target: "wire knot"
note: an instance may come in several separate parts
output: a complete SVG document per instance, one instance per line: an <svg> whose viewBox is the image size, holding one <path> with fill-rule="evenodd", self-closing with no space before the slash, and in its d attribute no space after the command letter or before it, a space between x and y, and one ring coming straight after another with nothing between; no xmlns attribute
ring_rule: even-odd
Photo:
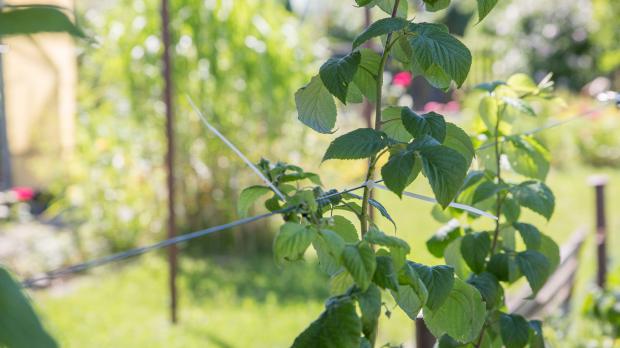
<svg viewBox="0 0 620 348"><path fill-rule="evenodd" d="M366 181L363 185L364 186L371 190L376 187L376 184L374 180L370 180Z"/></svg>

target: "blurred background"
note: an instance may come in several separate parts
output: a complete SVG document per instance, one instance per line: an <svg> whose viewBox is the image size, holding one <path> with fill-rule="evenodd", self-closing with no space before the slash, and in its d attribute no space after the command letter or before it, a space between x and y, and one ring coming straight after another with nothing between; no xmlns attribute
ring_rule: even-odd
<svg viewBox="0 0 620 348"><path fill-rule="evenodd" d="M3 37L0 55L2 62L0 144L0 261L20 278L164 239L167 221L166 143L160 0L125 0L95 1L47 0L42 3L64 6L90 39L85 40L58 33ZM238 219L236 198L244 187L260 183L248 167L201 123L186 100L189 95L212 123L256 163L262 158L285 161L321 174L328 189L349 187L362 183L366 162L319 162L332 137L314 133L297 121L293 93L308 81L326 58L347 54L351 41L369 22L385 16L380 11L356 9L353 1L299 0L174 0L169 10L171 38L175 156L177 231L185 233ZM567 122L536 135L554 157L548 183L556 195L556 214L550 222L530 216L562 245L579 229L588 234L582 250L570 307L548 315L547 339L561 347L602 347L614 341L606 326L583 312L596 273L594 238L594 191L587 181L594 174L606 176L610 287L620 284L620 214L620 146L620 113L613 103L620 85L620 2L614 0L503 1L482 23L477 25L476 2L464 0L437 14L419 11L414 0L408 17L444 23L469 46L473 55L473 66L464 89L444 93L395 65L388 67L385 96L388 101L420 110L437 110L470 132L479 127L477 83L506 79L514 73L526 73L538 82L551 72L559 98L544 106L538 118L525 120L518 128L528 130L554 122ZM169 324L166 254L162 252L58 280L29 292L47 328L63 347L285 347L321 311L330 287L327 277L319 272L310 254L306 262L279 269L270 256L274 221L259 222L183 244L179 257L179 324ZM413 260L428 263L442 263L426 251L425 242L441 225L430 216L433 206L423 202L399 199L391 193L377 192L377 199L388 208L398 226L397 234L411 243ZM414 329L411 321L396 313L382 328L379 341L413 346ZM339 110L338 132L364 126L370 117L367 104ZM425 183L417 181L408 190L422 194L431 192ZM392 232L389 222L378 218L378 223ZM34 1L9 0L10 6ZM257 204L254 214L266 211Z"/></svg>

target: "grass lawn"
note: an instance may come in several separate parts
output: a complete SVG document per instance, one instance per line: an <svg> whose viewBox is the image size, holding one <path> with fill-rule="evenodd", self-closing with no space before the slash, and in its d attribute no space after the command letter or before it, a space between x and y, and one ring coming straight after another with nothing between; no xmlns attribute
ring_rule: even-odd
<svg viewBox="0 0 620 348"><path fill-rule="evenodd" d="M204 259L200 260L183 259L180 280L180 324L173 326L168 323L166 279L166 268L162 257L149 256L126 264L105 267L93 273L49 290L32 292L32 296L48 327L64 347L287 347L300 331L321 312L324 300L328 295L327 279L319 273L312 262L300 263L279 270L270 258L243 260ZM594 207L593 189L587 185L587 177L597 170L578 169L568 172L552 171L548 182L556 195L556 214L549 224L533 214L526 214L523 221L533 221L560 243L567 240L575 229L581 226L593 227ZM401 201L391 193L378 192L378 198L388 209L398 224L397 235L409 241L412 246L412 259L428 263L440 263L426 251L424 243L440 225L428 215L432 206L423 202L408 200ZM620 206L620 172L604 171L611 176L608 191L608 211L611 255L618 255L620 240L613 232L620 230L620 215L613 214ZM404 343L411 341L413 324L395 309L392 319L380 323L381 336L378 342ZM576 300L581 297L594 272L592 242L585 247ZM409 190L419 193L428 193L428 187L419 179ZM382 220L381 224L386 232L393 232L391 224Z"/></svg>

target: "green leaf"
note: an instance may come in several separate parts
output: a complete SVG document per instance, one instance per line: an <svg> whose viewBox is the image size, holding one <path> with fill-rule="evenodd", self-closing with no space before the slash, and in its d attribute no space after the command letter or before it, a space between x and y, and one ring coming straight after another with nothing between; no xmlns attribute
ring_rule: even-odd
<svg viewBox="0 0 620 348"><path fill-rule="evenodd" d="M374 1L372 0L355 0L357 5L360 6L365 6L372 3Z"/></svg>
<svg viewBox="0 0 620 348"><path fill-rule="evenodd" d="M340 295L346 292L350 287L354 285L354 281L350 274L345 270L343 269L330 277L330 282L329 286L331 295Z"/></svg>
<svg viewBox="0 0 620 348"><path fill-rule="evenodd" d="M381 57L371 49L363 48L359 50L361 57L359 66L353 80L353 84L357 86L365 97L372 103L376 102L377 92L377 75L379 68Z"/></svg>
<svg viewBox="0 0 620 348"><path fill-rule="evenodd" d="M415 138L419 138L426 135L430 135L439 142L443 142L446 135L446 124L443 116L434 112L430 112L421 116L419 115L409 108L402 108L401 115L402 122L406 130Z"/></svg>
<svg viewBox="0 0 620 348"><path fill-rule="evenodd" d="M540 252L533 250L528 250L523 252L518 253L516 257L516 262L520 270L525 276L532 290L534 295L540 290L550 275L551 272L550 263L546 257Z"/></svg>
<svg viewBox="0 0 620 348"><path fill-rule="evenodd" d="M331 276L338 272L341 268L340 259L346 242L337 233L327 229L323 229L319 231L319 237L312 242L316 250L320 268L326 273Z"/></svg>
<svg viewBox="0 0 620 348"><path fill-rule="evenodd" d="M536 113L530 104L522 99L509 97L502 97L501 99L505 104L508 107L515 110L519 113L525 114L529 116L535 117Z"/></svg>
<svg viewBox="0 0 620 348"><path fill-rule="evenodd" d="M320 178L317 174L309 172L296 172L298 173L293 173L281 175L282 176L277 176L279 182L282 183L300 181L306 179L318 186L322 186ZM292 187L292 191L296 189L295 185L290 187Z"/></svg>
<svg viewBox="0 0 620 348"><path fill-rule="evenodd" d="M361 61L361 55L359 51L355 51L342 58L331 58L321 66L319 73L321 79L329 92L345 104L349 85L352 82Z"/></svg>
<svg viewBox="0 0 620 348"><path fill-rule="evenodd" d="M373 199L369 199L369 204L374 208L378 210L382 216L391 222L394 226L396 229L396 224L392 217L390 215L387 210L382 204L377 201Z"/></svg>
<svg viewBox="0 0 620 348"><path fill-rule="evenodd" d="M490 93L495 91L499 86L504 86L507 84L503 81L499 81L495 81L482 83L475 86L475 89L486 91Z"/></svg>
<svg viewBox="0 0 620 348"><path fill-rule="evenodd" d="M435 347L433 348L472 348L472 345L468 344L463 344L455 340L451 337L448 335L444 335L439 338Z"/></svg>
<svg viewBox="0 0 620 348"><path fill-rule="evenodd" d="M442 10L446 8L450 5L451 0L424 0L426 10L430 12L436 12L440 10Z"/></svg>
<svg viewBox="0 0 620 348"><path fill-rule="evenodd" d="M560 251L559 247L550 237L546 235L541 233L540 238L540 245L537 250L546 257L549 262L550 266L550 273L556 270L561 260Z"/></svg>
<svg viewBox="0 0 620 348"><path fill-rule="evenodd" d="M492 274L487 272L483 272L478 275L472 275L467 282L475 287L481 293L482 297L486 304L487 309L491 309L503 306L504 291L497 278Z"/></svg>
<svg viewBox="0 0 620 348"><path fill-rule="evenodd" d="M470 276L472 272L464 258L461 252L461 246L462 238L457 238L449 244L444 251L444 259L447 265L452 266L456 275L461 279L465 279Z"/></svg>
<svg viewBox="0 0 620 348"><path fill-rule="evenodd" d="M372 341L375 341L378 321L381 311L381 292L378 287L373 284L372 283L366 291L358 296L358 301L361 312L362 331L365 337Z"/></svg>
<svg viewBox="0 0 620 348"><path fill-rule="evenodd" d="M87 38L82 30L72 22L64 12L59 7L46 5L28 5L30 6L11 9L4 7L0 7L0 36L23 35L28 35L46 32L63 32L79 38Z"/></svg>
<svg viewBox="0 0 620 348"><path fill-rule="evenodd" d="M239 216L246 216L250 207L254 204L254 202L264 195L271 192L270 188L263 186L252 186L243 190L240 195L238 203L238 212Z"/></svg>
<svg viewBox="0 0 620 348"><path fill-rule="evenodd" d="M409 39L411 45L413 50L413 59L420 68L426 79L437 87L447 89L451 80L455 81L459 87L463 84L469 72L472 60L471 54L467 47L454 37L450 35L445 26L428 23L410 23L409 30L412 34ZM446 77L448 80L446 84Z"/></svg>
<svg viewBox="0 0 620 348"><path fill-rule="evenodd" d="M485 200L494 196L504 188L505 188L505 185L499 185L487 179L479 184L474 191L473 197L471 203L473 204L481 202Z"/></svg>
<svg viewBox="0 0 620 348"><path fill-rule="evenodd" d="M500 319L500 331L503 342L506 348L522 348L526 346L529 340L529 332L530 328L528 323L522 316L514 314L501 314Z"/></svg>
<svg viewBox="0 0 620 348"><path fill-rule="evenodd" d="M402 198L402 193L406 187L414 181L418 175L421 169L421 165L419 160L416 160L414 153L408 150L404 150L394 154L392 154L386 164L381 168L381 174L386 186L393 192Z"/></svg>
<svg viewBox="0 0 620 348"><path fill-rule="evenodd" d="M472 271L476 273L481 273L485 268L486 258L490 251L491 247L491 240L488 233L484 232L474 233L467 234L462 238L461 245L461 252L465 261Z"/></svg>
<svg viewBox="0 0 620 348"><path fill-rule="evenodd" d="M518 203L514 198L506 197L502 202L501 210L508 223L514 222L518 220L520 216L521 211L520 207Z"/></svg>
<svg viewBox="0 0 620 348"><path fill-rule="evenodd" d="M509 87L520 94L535 94L539 92L539 87L531 77L526 74L521 73L517 73L509 77L506 83Z"/></svg>
<svg viewBox="0 0 620 348"><path fill-rule="evenodd" d="M364 101L364 97L361 91L358 86L354 83L350 83L348 88L346 101L348 102L346 103L361 103Z"/></svg>
<svg viewBox="0 0 620 348"><path fill-rule="evenodd" d="M353 44L353 49L358 47L367 41L375 37L381 36L386 34L404 29L409 23L406 19L396 17L394 18L384 18L377 21L373 23L354 39Z"/></svg>
<svg viewBox="0 0 620 348"><path fill-rule="evenodd" d="M447 122L446 125L446 135L444 140L443 145L455 150L459 153L465 158L468 163L471 163L475 155L475 151L471 140L469 136L460 128L454 124Z"/></svg>
<svg viewBox="0 0 620 348"><path fill-rule="evenodd" d="M347 270L351 275L360 289L364 292L368 287L373 277L376 267L376 260L374 251L368 243L362 240L358 245L347 245L344 249L342 255L342 263Z"/></svg>
<svg viewBox="0 0 620 348"><path fill-rule="evenodd" d="M293 343L292 348L313 348L317 347L332 348L359 348L360 344L360 335L362 328L362 323L356 312L356 307L353 301L349 299L330 301L325 311L321 314L319 318L315 321L298 336Z"/></svg>
<svg viewBox="0 0 620 348"><path fill-rule="evenodd" d="M57 345L51 336L46 332L31 305L27 297L22 293L21 288L4 268L0 267L0 308L2 308L2 315L0 315L0 346L9 348L18 347L57 347Z"/></svg>
<svg viewBox="0 0 620 348"><path fill-rule="evenodd" d="M543 333L542 326L542 322L538 320L532 320L529 322L530 328L530 335L529 342L530 348L545 348L544 338Z"/></svg>
<svg viewBox="0 0 620 348"><path fill-rule="evenodd" d="M416 293L412 287L408 285L398 285L397 291L391 290L391 293L396 303L405 313L412 320L416 320L417 317L424 304L424 298L420 294Z"/></svg>
<svg viewBox="0 0 620 348"><path fill-rule="evenodd" d="M480 116L484 123L487 129L493 134L490 135L495 135L495 129L498 117L499 117L499 107L498 102L496 98L492 96L486 96L481 99L479 106L479 112Z"/></svg>
<svg viewBox="0 0 620 348"><path fill-rule="evenodd" d="M492 256L487 266L487 271L491 273L497 277L501 281L513 282L517 280L522 275L517 264L514 256L509 255L505 253L499 253Z"/></svg>
<svg viewBox="0 0 620 348"><path fill-rule="evenodd" d="M324 156L323 161L331 159L361 159L370 157L376 154L387 145L383 133L370 128L360 128L337 138L330 144Z"/></svg>
<svg viewBox="0 0 620 348"><path fill-rule="evenodd" d="M426 307L424 309L424 320L427 326L433 335L437 337L447 334L456 340L463 343L474 341L479 335L485 321L486 315L486 310L485 305L479 292L472 286L457 278L446 300L439 308L433 309Z"/></svg>
<svg viewBox="0 0 620 348"><path fill-rule="evenodd" d="M358 348L373 348L372 345L368 339L364 337L362 337L360 343L360 347Z"/></svg>
<svg viewBox="0 0 620 348"><path fill-rule="evenodd" d="M507 157L514 171L522 175L539 180L544 181L549 171L550 165L550 155L547 149L530 136L520 136L518 137L509 137L507 143L503 146L503 150Z"/></svg>
<svg viewBox="0 0 620 348"><path fill-rule="evenodd" d="M301 259L306 250L315 239L317 236L317 231L310 226L307 226L291 222L288 222L282 225L274 240L274 256L277 262L281 263L284 261L295 261Z"/></svg>
<svg viewBox="0 0 620 348"><path fill-rule="evenodd" d="M466 176L469 165L465 159L456 151L450 148L440 145L436 146L431 146L421 149L422 165L425 176L427 177L437 200L440 205L445 208L450 204L458 192L463 183Z"/></svg>
<svg viewBox="0 0 620 348"><path fill-rule="evenodd" d="M389 138L397 141L405 143L409 142L412 138L411 134L406 130L402 122L401 118L401 114L403 107L387 107L382 112L382 121L381 130L387 134Z"/></svg>
<svg viewBox="0 0 620 348"><path fill-rule="evenodd" d="M478 6L479 22L482 21L495 6L497 4L498 0L477 0Z"/></svg>
<svg viewBox="0 0 620 348"><path fill-rule="evenodd" d="M354 224L349 220L342 216L335 215L331 217L333 224L329 225L329 229L337 233L343 238L345 242L349 243L353 243L359 241L359 237L356 229Z"/></svg>
<svg viewBox="0 0 620 348"><path fill-rule="evenodd" d="M435 266L431 267L409 261L408 264L419 275L428 291L428 299L426 303L427 307L434 310L439 308L447 299L454 284L454 270L452 267L443 265Z"/></svg>
<svg viewBox="0 0 620 348"><path fill-rule="evenodd" d="M546 218L548 220L550 219L553 213L555 204L555 199L553 194L549 188L544 183L536 181L526 181L513 188L513 194L520 204L525 207L530 209Z"/></svg>
<svg viewBox="0 0 620 348"><path fill-rule="evenodd" d="M374 0L373 2L382 10L386 13L391 15L395 4L395 0ZM407 18L408 8L408 1L400 1L398 5L396 16L400 17Z"/></svg>
<svg viewBox="0 0 620 348"><path fill-rule="evenodd" d="M516 229L511 225L501 225L499 232L499 237L501 240L501 246L504 250L509 251L516 251Z"/></svg>
<svg viewBox="0 0 620 348"><path fill-rule="evenodd" d="M428 299L428 291L422 280L417 272L413 270L413 268L408 263L401 271L399 275L399 285L396 291L392 290L391 293L398 306L408 315L411 320L416 320L418 314Z"/></svg>
<svg viewBox="0 0 620 348"><path fill-rule="evenodd" d="M432 255L438 258L443 258L446 247L453 241L460 237L462 233L460 226L452 226L449 224L444 226L432 237L426 242L427 248Z"/></svg>
<svg viewBox="0 0 620 348"><path fill-rule="evenodd" d="M373 278L373 282L383 289L389 289L397 291L398 283L397 276L392 258L389 256L377 256L376 259L377 266Z"/></svg>
<svg viewBox="0 0 620 348"><path fill-rule="evenodd" d="M432 217L438 222L441 223L447 223L453 219L453 215L452 214L453 210L449 209L444 210L440 205L436 204L434 204L432 209L431 212ZM458 211L453 211L457 214L458 214Z"/></svg>
<svg viewBox="0 0 620 348"><path fill-rule="evenodd" d="M371 227L367 233L365 234L364 239L370 243L387 247L391 249L395 248L399 248L405 250L407 254L411 250L407 242L397 237L389 236L379 230L375 227Z"/></svg>
<svg viewBox="0 0 620 348"><path fill-rule="evenodd" d="M541 237L542 235L540 231L533 225L525 223L514 223L513 225L515 229L519 232L525 244L527 249L539 250L541 243Z"/></svg>
<svg viewBox="0 0 620 348"><path fill-rule="evenodd" d="M292 197L288 198L287 203L286 201L286 206L291 207L295 207L304 206L307 210L315 212L318 208L318 203L316 200L316 196L312 190L304 190L302 191L297 191Z"/></svg>
<svg viewBox="0 0 620 348"><path fill-rule="evenodd" d="M298 119L304 124L318 132L326 134L331 132L335 125L337 113L336 105L332 96L318 76L314 76L311 80L309 84L299 89L295 94L295 101L298 114Z"/></svg>
<svg viewBox="0 0 620 348"><path fill-rule="evenodd" d="M412 55L413 55L411 46L406 36L402 35L395 38L395 43L392 47L391 54L393 58L401 63L405 67L412 68L411 63Z"/></svg>
<svg viewBox="0 0 620 348"><path fill-rule="evenodd" d="M399 238L387 235L380 231L376 227L372 226L369 230L364 237L365 240L372 244L383 246L389 248L393 259L394 265L395 270L398 270L405 264L406 256L410 251L409 245L403 240Z"/></svg>

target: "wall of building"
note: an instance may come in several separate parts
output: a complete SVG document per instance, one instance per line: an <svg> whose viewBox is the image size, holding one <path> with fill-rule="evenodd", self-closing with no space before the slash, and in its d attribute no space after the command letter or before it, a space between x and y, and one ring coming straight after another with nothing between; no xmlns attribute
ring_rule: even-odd
<svg viewBox="0 0 620 348"><path fill-rule="evenodd" d="M31 36L10 37L2 41L9 48L2 55L4 74L5 102L9 146L11 155L13 178L13 186L24 186L45 187L56 175L62 175L63 164L71 154L75 141L76 87L77 80L76 49L72 38L65 34L38 34ZM70 8L74 5L71 0L47 0L43 1L23 0L12 0L10 4L48 3Z"/></svg>

